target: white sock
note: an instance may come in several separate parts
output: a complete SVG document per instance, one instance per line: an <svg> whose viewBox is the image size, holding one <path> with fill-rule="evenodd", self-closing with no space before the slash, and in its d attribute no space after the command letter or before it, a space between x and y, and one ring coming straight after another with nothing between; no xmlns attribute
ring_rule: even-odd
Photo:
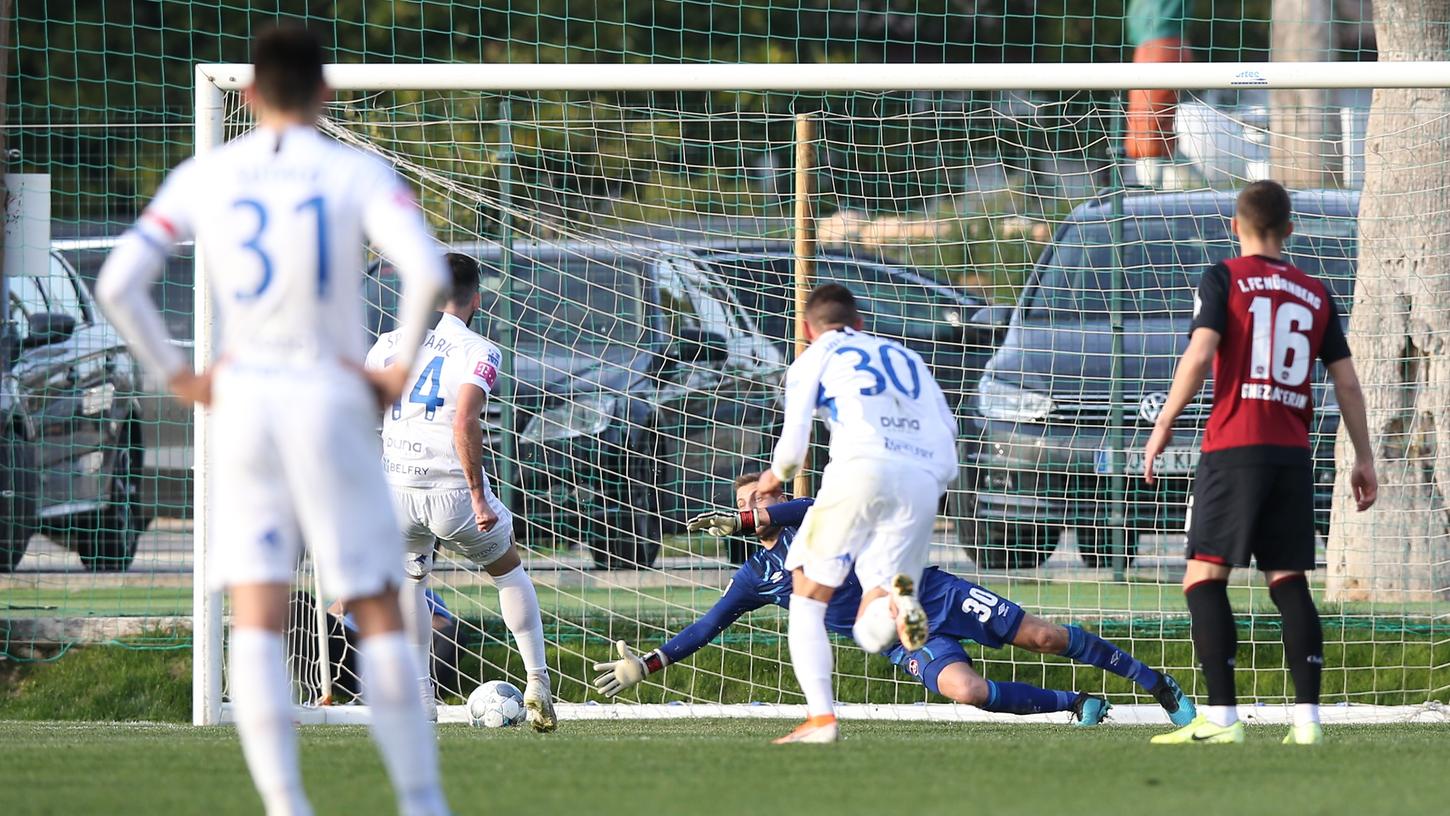
<svg viewBox="0 0 1450 816"><path fill-rule="evenodd" d="M1209 722L1220 727L1226 727L1238 721L1237 709L1236 705L1224 706L1218 706L1211 705L1205 706L1206 716Z"/></svg>
<svg viewBox="0 0 1450 816"><path fill-rule="evenodd" d="M298 741L293 722L293 706L285 662L284 642L281 635L263 629L232 628L228 666L234 715L245 758L255 785L263 800L267 816L309 816L312 812L302 787L298 756Z"/></svg>
<svg viewBox="0 0 1450 816"><path fill-rule="evenodd" d="M895 620L890 610L890 599L886 596L881 596L872 601L853 625L853 636L862 649L873 654L883 653L891 644L898 642L898 637Z"/></svg>
<svg viewBox="0 0 1450 816"><path fill-rule="evenodd" d="M379 748L403 813L433 816L448 813L439 782L437 749L432 726L425 718L416 683L417 673L412 646L401 632L390 632L365 638L359 648L366 703L370 706L372 735Z"/></svg>
<svg viewBox="0 0 1450 816"><path fill-rule="evenodd" d="M1293 715L1293 721L1296 726L1301 726L1320 723L1318 704L1304 704L1295 704Z"/></svg>
<svg viewBox="0 0 1450 816"><path fill-rule="evenodd" d="M534 585L521 564L506 574L492 577L498 592L503 620L511 633L522 658L526 673L530 679L536 678L549 679L545 655L545 644L539 604Z"/></svg>
<svg viewBox="0 0 1450 816"><path fill-rule="evenodd" d="M425 710L436 704L434 688L431 675L433 629L426 596L426 583L409 578L403 581L399 593L399 600L404 622L404 628L415 651L415 664L418 668L417 685Z"/></svg>
<svg viewBox="0 0 1450 816"><path fill-rule="evenodd" d="M813 717L834 714L832 684L833 656L825 625L826 603L797 595L792 595L789 610L788 641L791 658L795 673L806 699L809 715Z"/></svg>

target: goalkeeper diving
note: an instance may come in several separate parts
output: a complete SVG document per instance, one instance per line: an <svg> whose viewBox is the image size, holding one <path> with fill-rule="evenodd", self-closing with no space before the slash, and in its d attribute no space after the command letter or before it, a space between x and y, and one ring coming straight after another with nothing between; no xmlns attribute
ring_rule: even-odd
<svg viewBox="0 0 1450 816"><path fill-rule="evenodd" d="M994 712L1021 714L1071 712L1075 725L1092 726L1101 723L1111 706L1105 698L1084 692L1046 689L1019 682L1000 682L984 679L975 669L961 642L971 641L996 650L1009 644L1033 653L1060 655L1078 663L1089 664L1135 682L1160 704L1173 724L1188 724L1196 715L1195 706L1170 674L1153 669L1110 642L1078 627L1055 624L1029 613L1015 603L972 582L933 566L924 571L917 593L930 621L930 636L923 648L912 651L896 644L886 656L931 691L957 702ZM758 535L760 546L737 571L718 602L699 619L655 650L639 655L623 640L616 643L619 659L595 664L599 675L592 681L599 692L611 698L639 684L646 677L695 653L748 612L770 605L789 607L793 576L783 565L813 499L786 501L780 491L762 494L757 491L757 473L747 473L735 481L737 511L709 511L690 520L687 529L721 537L741 533ZM863 588L853 572L832 597L826 611L826 628L837 635L851 636Z"/></svg>

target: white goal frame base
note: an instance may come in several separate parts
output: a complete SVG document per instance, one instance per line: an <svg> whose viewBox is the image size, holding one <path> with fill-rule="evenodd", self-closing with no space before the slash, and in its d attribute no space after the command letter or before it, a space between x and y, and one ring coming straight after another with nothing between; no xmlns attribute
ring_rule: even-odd
<svg viewBox="0 0 1450 816"><path fill-rule="evenodd" d="M620 721L703 719L736 719L805 720L807 713L805 705L763 704L742 705L677 703L665 704L593 703L555 704L559 721L607 720ZM1019 715L984 711L970 706L946 703L914 704L838 704L836 714L842 720L901 722L952 722L1028 724L1069 724L1066 713ZM1429 724L1450 724L1450 706L1432 701L1417 705L1385 706L1358 704L1335 704L1321 707L1321 721L1327 725L1424 723ZM294 709L294 719L301 725L364 725L370 721L369 707L364 705L300 706ZM1147 704L1113 705L1107 725L1170 726L1160 706ZM1293 706L1284 704L1248 704L1239 706L1240 716L1250 725L1288 725L1292 720ZM465 705L439 705L438 720L439 724L465 724L469 721ZM230 704L222 705L221 722L234 723Z"/></svg>

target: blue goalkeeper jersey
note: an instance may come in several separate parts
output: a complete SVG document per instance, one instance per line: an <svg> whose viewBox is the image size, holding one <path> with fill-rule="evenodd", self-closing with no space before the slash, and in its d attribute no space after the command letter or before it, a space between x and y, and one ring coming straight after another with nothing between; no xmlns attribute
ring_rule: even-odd
<svg viewBox="0 0 1450 816"><path fill-rule="evenodd" d="M682 660L705 646L744 614L769 605L788 607L792 588L792 577L784 565L790 547L806 512L813 503L812 499L800 499L768 507L772 524L780 528L776 544L772 548L759 547L737 570L718 601L699 619L665 643L659 650L673 663ZM828 631L850 635L862 593L857 577L852 573L837 590L827 608L826 623Z"/></svg>
<svg viewBox="0 0 1450 816"><path fill-rule="evenodd" d="M807 497L767 508L773 525L781 527L776 544L768 549L761 547L737 570L720 599L698 620L683 630L659 649L671 663L678 662L702 648L746 613L771 605L788 607L792 589L792 577L784 564L795 535L813 501ZM928 615L932 634L971 640L995 647L1002 643L974 620L958 614L959 598L976 584L929 566L923 573L918 595ZM851 637L862 595L861 584L853 571L834 593L826 611L827 631Z"/></svg>

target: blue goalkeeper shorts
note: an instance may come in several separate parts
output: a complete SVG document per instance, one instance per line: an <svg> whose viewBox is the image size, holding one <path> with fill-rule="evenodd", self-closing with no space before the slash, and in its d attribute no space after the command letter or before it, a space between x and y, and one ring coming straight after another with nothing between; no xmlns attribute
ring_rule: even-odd
<svg viewBox="0 0 1450 816"><path fill-rule="evenodd" d="M899 644L888 653L888 658L924 684L931 691L938 693L937 678L947 666L960 662L972 663L960 641L969 640L996 650L1014 640L1025 613L1020 606L972 582L935 568L930 568L924 573L919 596L929 619L931 637L922 649L909 652Z"/></svg>

